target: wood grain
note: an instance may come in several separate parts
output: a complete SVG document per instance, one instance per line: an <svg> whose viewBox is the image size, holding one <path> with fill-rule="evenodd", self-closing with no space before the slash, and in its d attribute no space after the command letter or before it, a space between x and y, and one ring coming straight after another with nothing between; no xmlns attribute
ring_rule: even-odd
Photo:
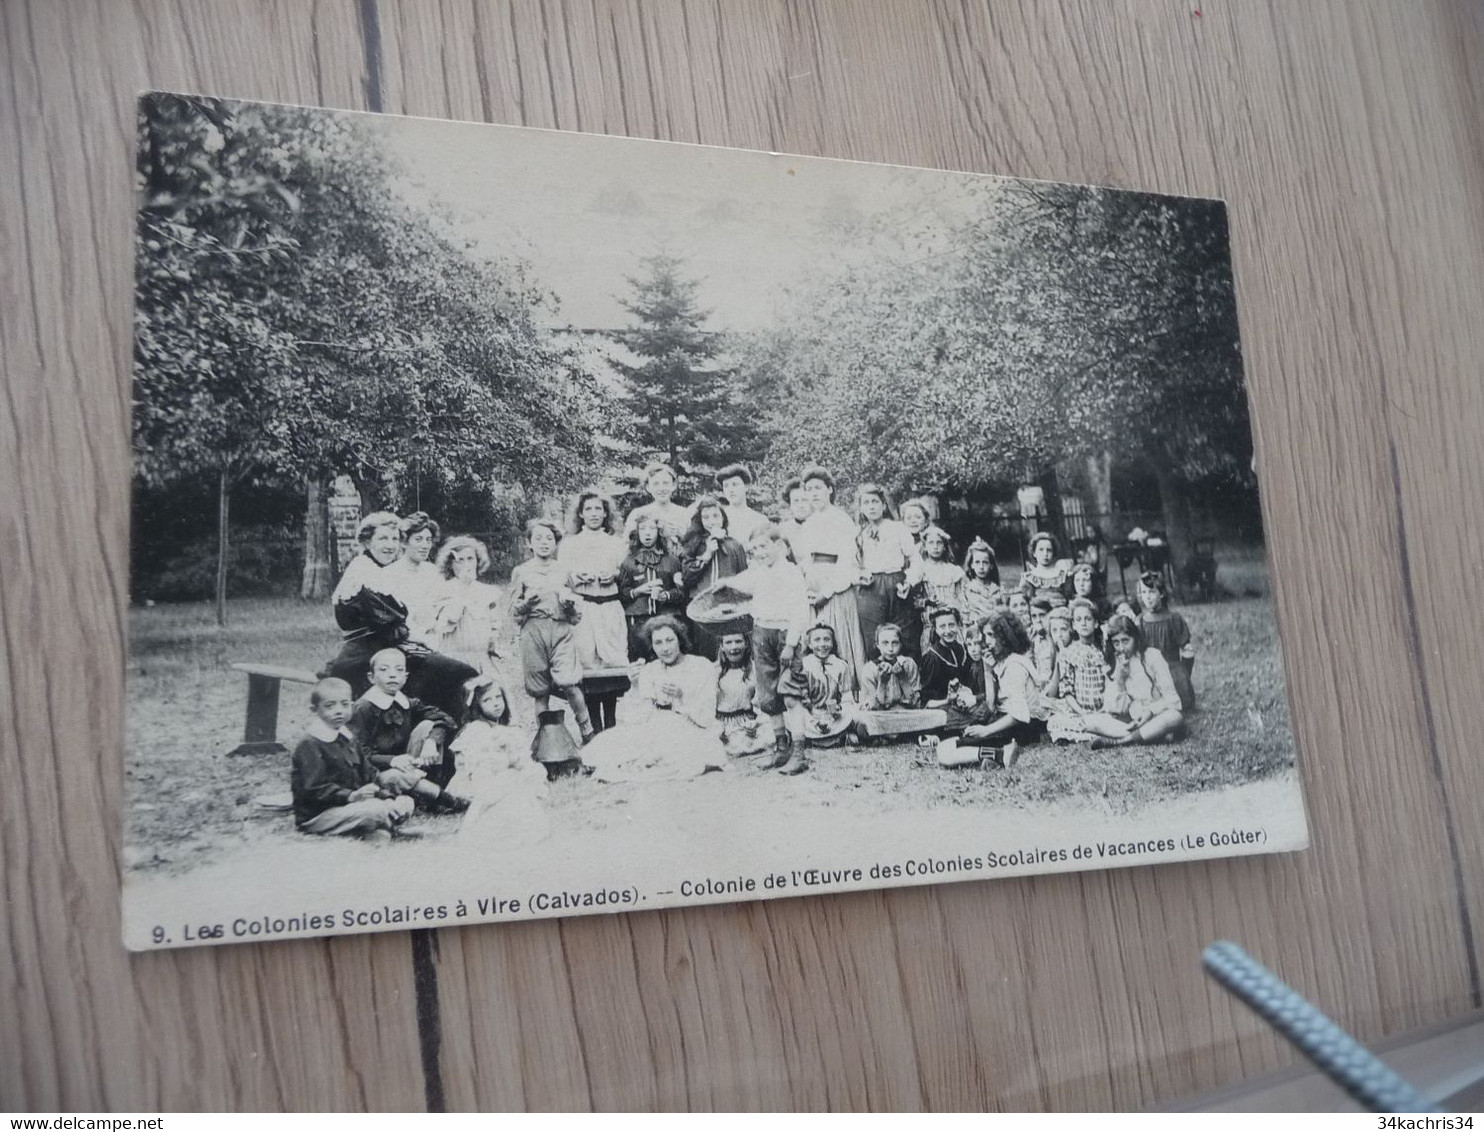
<svg viewBox="0 0 1484 1132"><path fill-rule="evenodd" d="M1479 1006L1479 923L1484 903L1484 764L1469 748L1484 727L1477 655L1484 574L1484 385L1484 156L1481 10L1463 0L1169 3L731 2L213 2L17 0L0 11L6 79L0 86L0 365L0 540L6 546L0 602L0 896L0 1109L393 1108L1094 1108L1144 1106L1290 1064L1294 1056L1199 974L1198 950L1214 937L1237 938L1369 1040ZM123 632L127 585L128 388L133 94L147 87L533 125L1226 197L1276 584L1315 847L1298 855L495 927L128 956L118 942Z"/></svg>

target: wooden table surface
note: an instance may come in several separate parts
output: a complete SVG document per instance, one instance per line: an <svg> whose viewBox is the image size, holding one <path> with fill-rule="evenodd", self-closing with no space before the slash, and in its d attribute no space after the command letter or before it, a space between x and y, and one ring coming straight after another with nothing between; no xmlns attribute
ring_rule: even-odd
<svg viewBox="0 0 1484 1132"><path fill-rule="evenodd" d="M103 1110L390 1108L1118 1108L1150 1105L1290 1064L1295 1056L1200 974L1199 949L1214 938L1238 939L1367 1040L1450 1017L1480 1005L1478 913L1484 905L1480 668L1484 403L1484 10L1463 0L1077 2L614 2L8 0L1 9L0 202L0 564L0 1109ZM124 615L127 597L133 96L146 87L570 129L1225 197L1230 202L1235 266L1275 579L1315 847L1303 854L493 927L126 955L118 930Z"/></svg>

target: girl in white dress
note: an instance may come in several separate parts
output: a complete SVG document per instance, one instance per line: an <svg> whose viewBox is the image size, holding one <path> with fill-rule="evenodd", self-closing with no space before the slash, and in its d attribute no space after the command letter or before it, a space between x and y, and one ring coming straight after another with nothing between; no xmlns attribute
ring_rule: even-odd
<svg viewBox="0 0 1484 1132"><path fill-rule="evenodd" d="M459 829L460 841L494 845L531 844L545 839L550 831L545 805L548 794L546 770L533 758L529 739L509 725L511 716L507 694L493 674L485 674L470 682L468 719L450 745L456 755L461 793L472 800Z"/></svg>
<svg viewBox="0 0 1484 1132"><path fill-rule="evenodd" d="M437 553L435 564L443 581L443 590L435 606L432 631L433 645L438 651L467 663L480 672L494 672L507 647L501 640L503 627L499 611L504 596L501 588L478 579L490 569L490 556L484 544L470 536L456 536L446 541Z"/></svg>
<svg viewBox="0 0 1484 1132"><path fill-rule="evenodd" d="M602 669L626 669L629 664L627 630L618 582L628 545L615 534L616 520L613 504L597 492L588 489L579 495L569 525L570 535L561 542L557 561L567 572L567 585L580 599L580 616L572 632L580 667L587 673ZM584 693L593 727L600 731L614 725L620 691L615 688L616 679L604 677L598 686L585 680Z"/></svg>
<svg viewBox="0 0 1484 1132"><path fill-rule="evenodd" d="M671 615L659 615L646 624L643 631L655 661L640 665L636 688L626 704L624 722L595 736L581 754L598 781L616 782L676 780L698 776L710 770L723 770L727 757L716 726L717 678L715 666L704 658L686 652L687 633L680 621Z"/></svg>

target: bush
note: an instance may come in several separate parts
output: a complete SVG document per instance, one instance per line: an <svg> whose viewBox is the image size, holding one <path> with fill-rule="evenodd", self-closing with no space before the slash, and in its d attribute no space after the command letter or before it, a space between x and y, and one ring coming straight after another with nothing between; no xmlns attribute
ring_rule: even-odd
<svg viewBox="0 0 1484 1132"><path fill-rule="evenodd" d="M279 526L256 526L232 530L229 549L227 584L228 597L263 596L288 596L297 593L303 565L303 531ZM215 534L197 537L170 549L169 553L149 557L136 552L131 587L132 600L181 601L204 600L214 598L217 566L217 542Z"/></svg>

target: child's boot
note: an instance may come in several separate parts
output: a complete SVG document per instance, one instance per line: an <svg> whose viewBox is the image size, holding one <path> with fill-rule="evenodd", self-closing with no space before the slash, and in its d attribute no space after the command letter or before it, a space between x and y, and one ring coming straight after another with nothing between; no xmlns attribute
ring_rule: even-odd
<svg viewBox="0 0 1484 1132"><path fill-rule="evenodd" d="M779 768L779 773L788 776L795 776L808 770L810 765L805 753L805 745L801 742L793 742L789 757L783 766Z"/></svg>
<svg viewBox="0 0 1484 1132"><path fill-rule="evenodd" d="M790 759L793 745L791 737L783 722L782 717L773 717L774 734L774 751L764 764L764 769L778 769L784 766Z"/></svg>
<svg viewBox="0 0 1484 1132"><path fill-rule="evenodd" d="M461 814L467 811L471 805L471 799L452 794L445 789L434 802L434 812L448 814Z"/></svg>

